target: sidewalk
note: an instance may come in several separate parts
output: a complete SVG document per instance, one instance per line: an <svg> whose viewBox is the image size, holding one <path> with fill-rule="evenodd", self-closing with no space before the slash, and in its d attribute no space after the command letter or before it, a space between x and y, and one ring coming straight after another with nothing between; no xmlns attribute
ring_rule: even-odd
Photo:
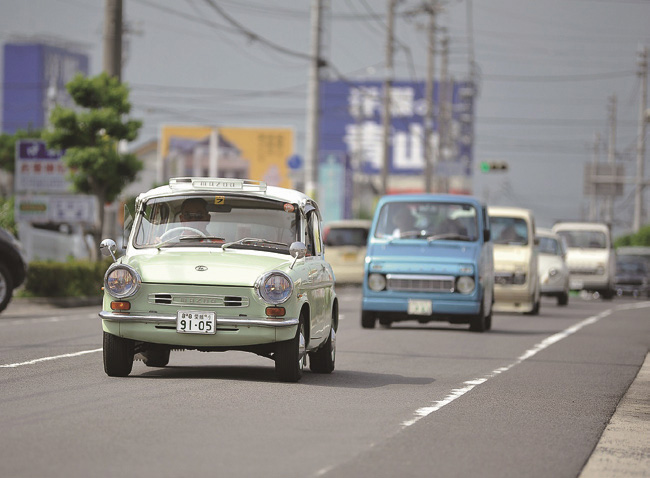
<svg viewBox="0 0 650 478"><path fill-rule="evenodd" d="M580 478L617 478L650 477L650 354L649 352L637 376L618 405L615 412L603 433L599 442L579 477Z"/></svg>
<svg viewBox="0 0 650 478"><path fill-rule="evenodd" d="M61 308L80 307L87 307L92 306L96 307L98 311L101 309L102 301L102 297L94 298L33 298L13 297L5 310L0 313L0 320L25 316L38 315L40 312L51 311L53 307Z"/></svg>

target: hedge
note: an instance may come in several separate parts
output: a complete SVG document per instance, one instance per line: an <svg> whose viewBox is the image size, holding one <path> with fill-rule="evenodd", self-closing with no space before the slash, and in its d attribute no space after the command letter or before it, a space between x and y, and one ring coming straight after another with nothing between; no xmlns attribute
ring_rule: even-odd
<svg viewBox="0 0 650 478"><path fill-rule="evenodd" d="M84 260L72 260L67 262L39 261L30 262L22 295L36 297L102 297L103 277L112 260L108 259L95 262Z"/></svg>

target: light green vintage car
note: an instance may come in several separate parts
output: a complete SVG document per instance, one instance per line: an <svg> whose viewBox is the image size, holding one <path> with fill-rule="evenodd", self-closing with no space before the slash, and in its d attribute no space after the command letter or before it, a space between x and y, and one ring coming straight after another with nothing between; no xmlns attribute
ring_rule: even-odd
<svg viewBox="0 0 650 478"><path fill-rule="evenodd" d="M166 185L138 195L132 228L125 220L126 253L116 259L116 243L110 239L103 240L100 249L104 255L111 255L115 261L105 273L102 318L104 370L110 376L126 376L131 373L134 360L141 359L147 367L163 367L168 364L171 350L225 351L230 350L248 351L274 360L277 378L282 381L299 381L308 356L310 369L318 373L331 373L335 367L336 333L338 326L338 303L331 266L324 260L320 213L317 204L307 196L297 191L269 186L260 181L213 178L174 178Z"/></svg>

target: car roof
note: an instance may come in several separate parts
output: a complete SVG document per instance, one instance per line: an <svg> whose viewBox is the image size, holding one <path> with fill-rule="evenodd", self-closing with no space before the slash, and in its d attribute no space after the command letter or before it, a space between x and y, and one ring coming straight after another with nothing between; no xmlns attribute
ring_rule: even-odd
<svg viewBox="0 0 650 478"><path fill-rule="evenodd" d="M587 231L591 230L609 232L609 227L605 223L591 222L558 222L553 225L552 230L556 232L560 230L582 230Z"/></svg>
<svg viewBox="0 0 650 478"><path fill-rule="evenodd" d="M386 195L380 198L378 203L378 207L389 202L428 202L451 203L470 204L476 206L481 206L482 202L476 197L466 195L448 194L426 194L402 194Z"/></svg>
<svg viewBox="0 0 650 478"><path fill-rule="evenodd" d="M556 233L550 229L546 228L536 228L536 235L540 236L549 237L555 238L558 239L560 238L557 233Z"/></svg>
<svg viewBox="0 0 650 478"><path fill-rule="evenodd" d="M317 204L310 197L303 193L295 190L273 186L268 186L265 182L247 179L195 177L179 177L169 179L169 184L158 187L142 193L137 198L138 203L152 198L178 196L201 193L215 193L222 194L229 193L244 194L248 196L270 199L298 204L302 208L309 202L318 210Z"/></svg>
<svg viewBox="0 0 650 478"><path fill-rule="evenodd" d="M492 216L501 217L511 217L532 218L533 214L531 210L523 208L517 207L493 206L488 206L488 215Z"/></svg>

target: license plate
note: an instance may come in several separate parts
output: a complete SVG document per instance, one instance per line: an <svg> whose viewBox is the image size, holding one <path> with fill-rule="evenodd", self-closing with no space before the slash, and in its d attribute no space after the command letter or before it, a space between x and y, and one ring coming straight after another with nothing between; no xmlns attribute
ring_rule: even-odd
<svg viewBox="0 0 650 478"><path fill-rule="evenodd" d="M207 334L216 334L216 320L214 312L196 311L177 311L177 332L180 333Z"/></svg>
<svg viewBox="0 0 650 478"><path fill-rule="evenodd" d="M570 283L570 289L575 290L581 290L583 287L583 281L579 280L571 280Z"/></svg>
<svg viewBox="0 0 650 478"><path fill-rule="evenodd" d="M417 300L409 299L408 304L408 314L413 315L427 315L427 316L432 314L432 301L428 300Z"/></svg>

